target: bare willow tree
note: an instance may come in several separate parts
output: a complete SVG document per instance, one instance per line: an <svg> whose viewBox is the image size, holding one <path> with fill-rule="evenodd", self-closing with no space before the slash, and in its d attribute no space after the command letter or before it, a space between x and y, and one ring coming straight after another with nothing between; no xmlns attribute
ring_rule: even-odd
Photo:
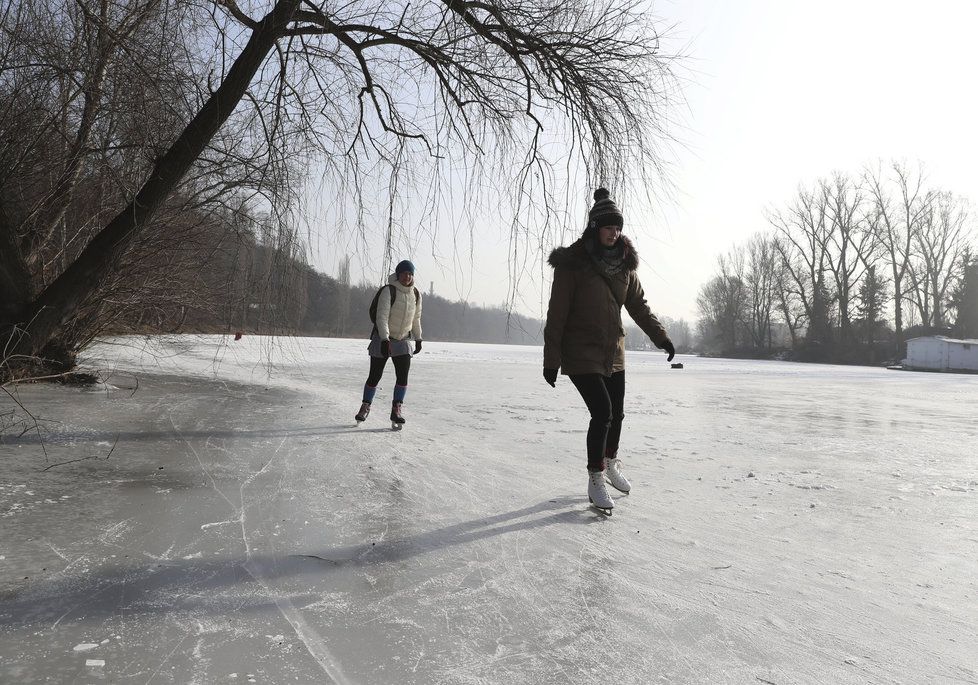
<svg viewBox="0 0 978 685"><path fill-rule="evenodd" d="M120 248L111 267L97 273L76 270L91 260L92 241L135 196L157 160L208 93L205 66L198 57L198 44L210 36L188 4L144 0L121 3L109 0L62 3L51 0L5 5L0 15L0 227L0 283L4 291L0 303L0 377L10 377L35 371L61 371L72 366L75 351L100 333L124 321L140 325L214 300L207 295L232 286L215 278L214 262L234 262L245 242L225 240L228 233L259 236L262 218L246 210L255 195L272 196L282 185L282 170L268 163L267 147L246 114L234 118L234 125L213 136L192 167L142 224L140 239ZM63 279L75 268L74 308L47 340L23 337L44 299L73 284Z"/></svg>
<svg viewBox="0 0 978 685"><path fill-rule="evenodd" d="M658 34L640 2L633 0L569 0L382 2L359 0L338 4L305 0L186 2L179 0L135 0L119 5L93 0L77 0L94 39L85 45L108 42L116 65L146 49L146 37L120 30L128 19L112 15L115 7L180 18L167 37L178 37L176 54L195 55L210 45L211 57L188 60L193 66L208 65L207 74L196 71L201 97L174 111L176 123L152 153L151 163L114 215L90 234L75 257L39 288L27 276L27 258L18 245L24 229L16 221L0 223L0 281L14 294L0 316L0 331L7 342L4 373L11 374L18 359L45 357L131 251L140 248L155 217L189 175L218 202L227 189L211 183L207 160L234 158L236 143L261 149L252 183L270 213L287 226L293 207L288 173L280 190L269 190L265 174L294 165L324 164L356 199L362 212L384 206L391 240L396 228L395 205L413 186L411 160L468 159L468 189L511 192L515 208L541 203L545 214L557 194L549 184L568 155L583 164L590 178L612 184L655 176L664 120L661 111L672 95L671 59L661 54ZM95 92L99 87L97 60L85 66L80 93ZM59 203L49 199L44 216L57 216ZM379 186L387 191L386 203L369 191ZM155 73L145 73L140 82L152 88ZM71 348L58 361L71 364ZM375 181L382 172L389 175L385 185ZM548 149L559 141L559 155ZM63 175L81 174L66 167ZM247 131L237 142L236 130Z"/></svg>

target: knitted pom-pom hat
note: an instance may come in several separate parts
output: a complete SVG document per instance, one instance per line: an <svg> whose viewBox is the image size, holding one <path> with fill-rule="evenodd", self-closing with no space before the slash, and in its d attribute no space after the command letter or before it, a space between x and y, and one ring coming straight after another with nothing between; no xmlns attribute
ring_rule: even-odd
<svg viewBox="0 0 978 685"><path fill-rule="evenodd" d="M623 226L624 220L622 212L611 198L610 193L607 189L602 187L594 191L594 198L595 202L589 212L589 221L588 226L591 228L599 228L604 226L615 225L619 227Z"/></svg>

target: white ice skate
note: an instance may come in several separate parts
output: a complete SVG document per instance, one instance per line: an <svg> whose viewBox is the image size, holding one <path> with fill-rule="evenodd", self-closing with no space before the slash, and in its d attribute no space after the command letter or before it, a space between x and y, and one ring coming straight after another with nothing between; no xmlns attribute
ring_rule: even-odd
<svg viewBox="0 0 978 685"><path fill-rule="evenodd" d="M606 460L606 466L605 477L607 481L611 486L624 493L628 493L631 487L630 483L621 472L620 467L621 467L620 460L616 458L611 458Z"/></svg>
<svg viewBox="0 0 978 685"><path fill-rule="evenodd" d="M599 471L597 472L589 472L588 495L590 503L603 514L610 516L614 507L614 503L607 489L605 482L605 471Z"/></svg>

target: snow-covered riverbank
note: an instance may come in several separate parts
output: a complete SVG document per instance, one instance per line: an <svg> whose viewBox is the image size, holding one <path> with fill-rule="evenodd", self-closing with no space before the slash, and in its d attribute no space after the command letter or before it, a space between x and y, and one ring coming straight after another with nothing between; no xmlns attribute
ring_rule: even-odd
<svg viewBox="0 0 978 685"><path fill-rule="evenodd" d="M978 682L978 423L978 377L893 373L880 369L686 358L683 370L671 370L660 352L629 353L623 459L634 487L609 520L586 508L583 446L587 412L566 377L552 390L540 377L540 348L428 343L414 362L405 410L407 430L392 434L380 410L360 429L352 424L367 366L365 341L310 339L275 345L264 339L203 337L155 340L147 357L137 339L93 349L86 362L115 374L100 388L20 387L19 398L41 421L42 431L3 437L0 482L0 682L203 682L474 683L751 683ZM377 397L382 407L394 383L390 368Z"/></svg>

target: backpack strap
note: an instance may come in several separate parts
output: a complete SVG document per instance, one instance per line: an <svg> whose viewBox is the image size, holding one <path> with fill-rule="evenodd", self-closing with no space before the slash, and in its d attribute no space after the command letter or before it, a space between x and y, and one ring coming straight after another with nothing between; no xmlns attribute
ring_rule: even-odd
<svg viewBox="0 0 978 685"><path fill-rule="evenodd" d="M396 297L396 292L394 284L388 284L387 287L390 291L390 303L392 307ZM415 302L416 306L420 303L420 294L416 286L413 289L415 298ZM371 338L375 332L379 334L376 323L375 322L371 334Z"/></svg>
<svg viewBox="0 0 978 685"><path fill-rule="evenodd" d="M388 284L385 286L389 289L390 295L390 304L392 308L395 300L396 294L395 288L392 284ZM378 334L379 337L379 331L375 321L370 335L372 338L374 334ZM378 298L379 296L379 291L378 292ZM381 290L384 288L382 286Z"/></svg>

